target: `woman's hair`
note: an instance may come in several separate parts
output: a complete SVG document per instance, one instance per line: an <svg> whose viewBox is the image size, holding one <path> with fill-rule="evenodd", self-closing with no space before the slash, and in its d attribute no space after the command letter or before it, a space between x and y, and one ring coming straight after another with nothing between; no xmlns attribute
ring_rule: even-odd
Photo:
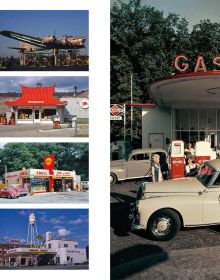
<svg viewBox="0 0 220 280"><path fill-rule="evenodd" d="M153 154L152 159L153 160L157 158L161 159L159 158L161 157L157 154Z"/></svg>

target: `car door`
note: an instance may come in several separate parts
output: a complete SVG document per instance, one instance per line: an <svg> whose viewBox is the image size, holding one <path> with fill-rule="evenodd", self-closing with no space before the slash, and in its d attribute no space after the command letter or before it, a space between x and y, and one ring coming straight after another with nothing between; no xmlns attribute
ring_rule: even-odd
<svg viewBox="0 0 220 280"><path fill-rule="evenodd" d="M6 191L4 187L2 190L1 188L0 195L2 197L6 197Z"/></svg>
<svg viewBox="0 0 220 280"><path fill-rule="evenodd" d="M130 159L127 161L126 170L126 175L127 179L130 178L137 178L144 177L149 173L150 167L150 154L145 152L146 153L141 152L143 153L138 153L131 155Z"/></svg>
<svg viewBox="0 0 220 280"><path fill-rule="evenodd" d="M218 187L214 187L209 189L205 192L203 194L203 222L204 224L213 223L220 223L220 186Z"/></svg>

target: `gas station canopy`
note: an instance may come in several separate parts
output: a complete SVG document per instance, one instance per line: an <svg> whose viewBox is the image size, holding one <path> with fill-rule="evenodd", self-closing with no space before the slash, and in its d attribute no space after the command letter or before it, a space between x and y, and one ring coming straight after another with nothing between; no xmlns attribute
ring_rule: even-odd
<svg viewBox="0 0 220 280"><path fill-rule="evenodd" d="M214 71L210 72L202 72L183 74L179 74L167 77L161 79L156 81L149 86L152 97L157 104L172 107L178 107L184 104L188 106L193 105L193 104L197 107L215 107L220 104L220 71Z"/></svg>

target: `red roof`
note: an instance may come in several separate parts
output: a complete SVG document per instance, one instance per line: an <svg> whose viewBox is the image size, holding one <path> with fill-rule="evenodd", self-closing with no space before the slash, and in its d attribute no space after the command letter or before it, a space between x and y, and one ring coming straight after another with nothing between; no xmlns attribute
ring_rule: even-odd
<svg viewBox="0 0 220 280"><path fill-rule="evenodd" d="M61 105L65 105L68 103L65 101L60 101L53 96L55 88L55 85L54 85L47 87L28 87L21 85L22 92L22 96L16 100L14 101L6 101L5 103L6 105L15 106L52 106Z"/></svg>

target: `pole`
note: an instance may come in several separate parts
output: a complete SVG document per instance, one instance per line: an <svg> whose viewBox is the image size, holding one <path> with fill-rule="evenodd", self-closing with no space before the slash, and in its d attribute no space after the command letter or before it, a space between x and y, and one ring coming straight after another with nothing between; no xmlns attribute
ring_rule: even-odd
<svg viewBox="0 0 220 280"><path fill-rule="evenodd" d="M7 170L7 165L5 163L5 185L7 188L7 182L6 178Z"/></svg>
<svg viewBox="0 0 220 280"><path fill-rule="evenodd" d="M124 102L124 142L126 139L126 105Z"/></svg>
<svg viewBox="0 0 220 280"><path fill-rule="evenodd" d="M133 101L133 74L131 74L131 83L130 88L131 102L130 101L131 105L131 143L133 140L133 105L132 107Z"/></svg>

